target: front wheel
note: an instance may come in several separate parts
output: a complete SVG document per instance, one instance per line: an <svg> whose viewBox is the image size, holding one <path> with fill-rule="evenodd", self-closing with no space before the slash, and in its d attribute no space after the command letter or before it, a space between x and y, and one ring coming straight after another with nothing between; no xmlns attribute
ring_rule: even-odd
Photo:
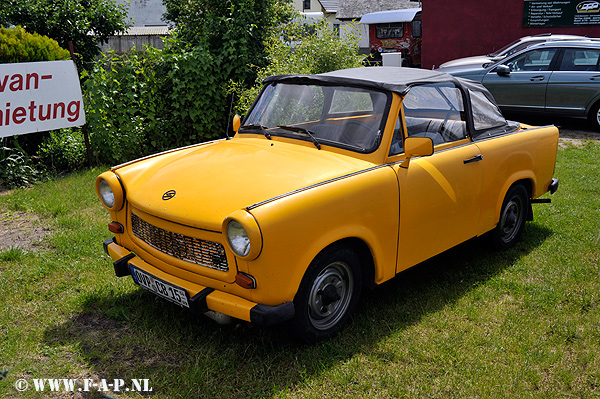
<svg viewBox="0 0 600 399"><path fill-rule="evenodd" d="M496 227L492 232L491 236L492 242L498 249L508 249L515 245L521 236L525 223L529 209L529 196L526 188L521 184L516 184L509 189L502 204L499 221Z"/></svg>
<svg viewBox="0 0 600 399"><path fill-rule="evenodd" d="M307 270L294 300L296 312L294 319L290 323L291 332L299 339L306 342L314 342L331 337L340 331L349 320L357 306L361 291L361 272L360 265L357 255L347 247L333 247L326 249L315 258Z"/></svg>

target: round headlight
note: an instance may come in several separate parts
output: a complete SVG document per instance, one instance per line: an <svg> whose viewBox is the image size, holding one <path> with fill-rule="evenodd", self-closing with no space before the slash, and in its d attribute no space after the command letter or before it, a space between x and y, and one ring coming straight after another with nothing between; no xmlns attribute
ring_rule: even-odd
<svg viewBox="0 0 600 399"><path fill-rule="evenodd" d="M231 248L237 256L244 257L248 255L250 251L250 239L247 233L240 223L235 220L231 220L227 226L227 239L229 244Z"/></svg>
<svg viewBox="0 0 600 399"><path fill-rule="evenodd" d="M101 199L105 206L109 208L112 208L115 204L115 197L113 192L110 186L106 181L102 179L99 183L98 187L98 191Z"/></svg>

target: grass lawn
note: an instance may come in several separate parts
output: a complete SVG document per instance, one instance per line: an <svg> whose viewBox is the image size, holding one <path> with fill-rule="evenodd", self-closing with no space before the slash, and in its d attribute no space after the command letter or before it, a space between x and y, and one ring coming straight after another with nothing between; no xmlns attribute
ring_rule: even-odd
<svg viewBox="0 0 600 399"><path fill-rule="evenodd" d="M112 397L195 398L303 397L314 398L366 397L389 398L534 398L599 397L600 391L600 145L588 142L582 148L570 147L559 150L555 175L561 183L550 204L534 204L535 221L528 223L522 241L506 253L490 251L479 239L468 242L400 275L365 295L351 324L336 338L309 347L290 342L282 329L253 327L243 323L221 326L206 317L197 317L137 287L129 278L117 278L101 244L110 234L107 229L108 215L97 199L92 185L100 169L83 172L0 196L0 219L4 228L47 232L39 247L23 250L14 247L0 251L0 372L9 371L0 382L0 398L86 398L103 397L94 386L91 392L73 392L35 392L33 379L91 379L95 381L121 379L131 388L130 379L146 379L153 392L105 392ZM19 379L25 379L30 387L22 393L14 387Z"/></svg>

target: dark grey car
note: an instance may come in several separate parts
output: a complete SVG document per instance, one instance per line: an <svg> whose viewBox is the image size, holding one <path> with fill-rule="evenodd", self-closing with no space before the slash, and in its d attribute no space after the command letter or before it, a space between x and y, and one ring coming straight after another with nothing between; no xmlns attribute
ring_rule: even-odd
<svg viewBox="0 0 600 399"><path fill-rule="evenodd" d="M483 83L494 96L499 106L507 112L542 113L575 117L588 117L595 127L600 130L600 40L579 41L549 42L531 47L486 68L445 68L444 72Z"/></svg>

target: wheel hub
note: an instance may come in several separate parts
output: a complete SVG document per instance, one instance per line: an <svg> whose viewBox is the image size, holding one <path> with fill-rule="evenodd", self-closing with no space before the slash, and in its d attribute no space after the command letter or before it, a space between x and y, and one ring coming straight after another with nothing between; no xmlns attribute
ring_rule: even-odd
<svg viewBox="0 0 600 399"><path fill-rule="evenodd" d="M504 212L502 216L501 225L502 238L505 242L509 241L518 233L519 227L519 220L522 210L522 206L521 202L514 198L507 204Z"/></svg>
<svg viewBox="0 0 600 399"><path fill-rule="evenodd" d="M319 330L325 330L330 328L337 324L344 315L350 303L353 292L353 280L352 273L348 265L342 262L335 262L327 267L315 278L310 291L308 300L309 318L312 325Z"/></svg>
<svg viewBox="0 0 600 399"><path fill-rule="evenodd" d="M333 303L338 301L341 297L338 293L336 287L331 284L328 284L324 289L318 292L317 291L317 295L321 295L322 304L326 307Z"/></svg>

